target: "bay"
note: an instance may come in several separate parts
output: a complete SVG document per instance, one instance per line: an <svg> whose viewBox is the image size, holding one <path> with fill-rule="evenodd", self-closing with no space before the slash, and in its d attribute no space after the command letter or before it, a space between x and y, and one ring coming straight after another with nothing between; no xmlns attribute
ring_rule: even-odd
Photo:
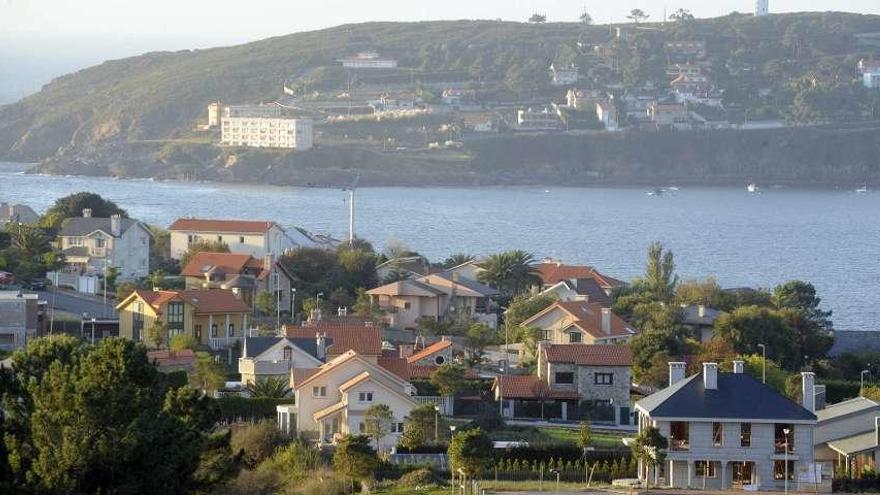
<svg viewBox="0 0 880 495"><path fill-rule="evenodd" d="M790 279L810 280L817 288L826 308L833 309L836 329L877 330L880 317L880 193L826 190L776 189L766 185L761 194L750 194L743 188L688 187L659 196L650 196L641 188L494 187L490 188L363 188L356 191L356 233L380 249L395 239L436 261L458 251L478 255L517 248L570 263L590 264L613 276L629 280L643 271L647 246L656 239L675 253L678 274L684 279L712 275L725 287L770 287ZM286 227L296 226L345 239L348 223L347 192L334 189L59 176L24 174L22 164L0 164L0 201L26 203L41 213L58 198L77 191L93 191L116 202L137 219L166 228L178 216L273 220Z"/></svg>

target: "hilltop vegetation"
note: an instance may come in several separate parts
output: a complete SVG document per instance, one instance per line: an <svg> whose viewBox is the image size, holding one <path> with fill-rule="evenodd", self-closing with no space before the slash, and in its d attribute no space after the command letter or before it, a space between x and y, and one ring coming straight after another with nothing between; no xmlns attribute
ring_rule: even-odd
<svg viewBox="0 0 880 495"><path fill-rule="evenodd" d="M859 59L873 56L879 47L859 42L859 34L880 32L880 16L834 13L804 13L759 17L737 14L717 18L622 26L620 37L612 27L576 23L523 23L476 21L358 24L272 38L238 46L175 52L158 52L109 62L52 80L38 93L0 109L0 160L45 161L44 171L238 180L276 180L271 164L290 165L281 180L297 183L332 181L354 167L379 170L373 183L394 183L402 171L429 182L450 183L445 175L476 175L463 181L474 181L500 174L535 179L532 172L548 164L559 169L571 169L571 157L590 142L595 164L579 160L581 169L594 172L600 162L605 175L631 176L630 163L602 153L604 140L621 141L614 136L566 137L567 145L555 149L541 136L527 139L539 160L514 159L518 170L499 170L486 164L511 164L506 153L486 154L500 145L468 142L460 151L427 157L417 153L382 154L388 134L411 149L415 143L446 139L436 131L439 117L395 123L319 125L321 150L302 153L228 151L211 145L216 137L193 131L203 120L207 102L252 103L278 100L285 84L301 96L357 89L377 93L392 85L407 85L427 102L436 97L429 85L453 78L476 90L479 105L516 101L561 101L565 88L550 87L547 66L577 64L581 69L581 85L598 89L666 87L669 79L666 69L671 60L662 47L667 40L705 40L705 64L715 86L722 91L730 120L776 119L798 124L861 122L880 118L880 97L860 87L854 70ZM360 73L354 79L336 63L336 58L371 49L398 60L400 69L379 74ZM833 159L823 167L844 167L862 180L873 165L863 157L877 156L877 130L869 129L843 163ZM677 166L693 177L712 157L696 146L673 155ZM671 143L711 142L715 139L675 138ZM790 169L785 156L766 157ZM798 175L811 176L811 170L801 168ZM646 149L647 157L663 150ZM659 142L627 137L629 141Z"/></svg>

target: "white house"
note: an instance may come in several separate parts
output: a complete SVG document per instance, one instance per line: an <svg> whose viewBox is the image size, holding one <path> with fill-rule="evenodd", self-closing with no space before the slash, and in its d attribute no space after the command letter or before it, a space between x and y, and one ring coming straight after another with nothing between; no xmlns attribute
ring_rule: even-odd
<svg viewBox="0 0 880 495"><path fill-rule="evenodd" d="M523 322L522 326L528 328L535 328L543 331L542 340L557 344L611 344L624 342L637 333L635 328L600 303L580 300L559 301L544 309Z"/></svg>
<svg viewBox="0 0 880 495"><path fill-rule="evenodd" d="M109 218L94 218L90 209L83 209L83 217L76 217L66 220L58 236L60 247L64 255L66 264L58 274L50 274L57 284L70 286L78 290L83 289L74 280L82 276L93 277L103 274L106 268L115 267L119 272L119 280L130 280L146 276L150 273L149 258L149 248L152 235L146 226L135 220L114 215Z"/></svg>
<svg viewBox="0 0 880 495"><path fill-rule="evenodd" d="M273 254L279 256L283 253L285 244L285 234L283 229L276 223L269 221L226 220L210 219L182 218L175 221L168 229L170 233L170 254L172 259L179 260L192 244L202 241L215 241L224 243L229 246L229 251L233 253L249 254L255 258L261 259L267 254Z"/></svg>
<svg viewBox="0 0 880 495"><path fill-rule="evenodd" d="M381 404L390 407L393 417L391 432L379 441L379 450L385 450L396 445L403 430L404 419L417 404L413 397L415 390L411 384L391 371L366 359L355 351L350 350L315 368L293 368L290 373L291 387L294 392L295 404L277 406L279 426L283 431L316 438L320 444L332 444L345 434L363 434L366 430L365 414L370 406Z"/></svg>
<svg viewBox="0 0 880 495"><path fill-rule="evenodd" d="M291 371L295 368L318 368L324 363L317 355L316 338L309 339L285 337L244 337L241 357L238 362L238 368L243 385L264 381L269 378L277 378L289 380Z"/></svg>
<svg viewBox="0 0 880 495"><path fill-rule="evenodd" d="M814 376L812 372L802 372L803 401L800 405L743 372L743 361L734 361L733 373L719 373L717 363L703 363L703 372L686 378L686 363L669 363L669 386L637 402L635 406L640 431L652 426L669 441L665 463L653 469L641 461L638 470L640 480L660 483L672 488L697 488L707 490L723 490L737 488L748 490L782 490L787 485L793 491L814 491L816 485L804 483L814 469L814 430L816 426Z"/></svg>

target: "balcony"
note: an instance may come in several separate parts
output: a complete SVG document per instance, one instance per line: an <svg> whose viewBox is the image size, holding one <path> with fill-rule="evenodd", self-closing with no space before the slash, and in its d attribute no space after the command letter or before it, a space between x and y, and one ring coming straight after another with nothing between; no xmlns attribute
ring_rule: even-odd
<svg viewBox="0 0 880 495"><path fill-rule="evenodd" d="M230 336L228 337L212 337L208 339L208 343L209 347L213 350L222 350L227 349L233 347L236 343L240 343L244 339L240 336Z"/></svg>
<svg viewBox="0 0 880 495"><path fill-rule="evenodd" d="M669 449L672 451L690 451L689 441L687 440L677 439L671 438L673 439L669 439Z"/></svg>

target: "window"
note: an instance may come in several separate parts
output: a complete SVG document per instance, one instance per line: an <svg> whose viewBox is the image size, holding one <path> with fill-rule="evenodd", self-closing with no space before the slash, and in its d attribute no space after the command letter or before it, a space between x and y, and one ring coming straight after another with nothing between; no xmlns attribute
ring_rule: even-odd
<svg viewBox="0 0 880 495"><path fill-rule="evenodd" d="M359 402L372 402L373 400L373 392L359 392L358 396Z"/></svg>
<svg viewBox="0 0 880 495"><path fill-rule="evenodd" d="M392 424L392 433L403 433L404 429L404 423L402 422L395 422L393 423Z"/></svg>
<svg viewBox="0 0 880 495"><path fill-rule="evenodd" d="M218 235L217 237L217 241L219 242L223 242L223 238L222 235Z"/></svg>
<svg viewBox="0 0 880 495"><path fill-rule="evenodd" d="M717 447L721 447L723 444L723 424L719 422L713 422L713 446Z"/></svg>
<svg viewBox="0 0 880 495"><path fill-rule="evenodd" d="M231 323L228 326L228 335L230 336L234 336L235 334L235 325Z"/></svg>
<svg viewBox="0 0 880 495"><path fill-rule="evenodd" d="M143 303L137 302L134 306L134 311L132 317L133 334L132 336L133 340L138 341L142 340L144 325Z"/></svg>
<svg viewBox="0 0 880 495"><path fill-rule="evenodd" d="M409 310L411 307L411 303L409 302L404 302L403 308L406 310Z"/></svg>
<svg viewBox="0 0 880 495"><path fill-rule="evenodd" d="M95 240L95 247L97 248L101 248L105 247L105 240L101 237L96 237Z"/></svg>
<svg viewBox="0 0 880 495"><path fill-rule="evenodd" d="M245 238L244 236L240 236L239 238L239 242L240 244L244 244L245 242Z"/></svg>
<svg viewBox="0 0 880 495"><path fill-rule="evenodd" d="M613 385L613 373L594 373L594 385Z"/></svg>
<svg viewBox="0 0 880 495"><path fill-rule="evenodd" d="M775 427L774 441L775 447L775 453L780 454L785 452L787 446L789 454L790 453L794 452L794 429L792 424L776 424ZM786 431L789 433L786 435Z"/></svg>
<svg viewBox="0 0 880 495"><path fill-rule="evenodd" d="M574 372L555 372L555 383L560 384L574 384Z"/></svg>
<svg viewBox="0 0 880 495"><path fill-rule="evenodd" d="M669 446L671 450L689 450L689 424L686 422L671 422L670 427L670 431Z"/></svg>
<svg viewBox="0 0 880 495"><path fill-rule="evenodd" d="M703 461L695 461L695 474L697 477L701 477L716 478L716 467L715 463L711 462Z"/></svg>
<svg viewBox="0 0 880 495"><path fill-rule="evenodd" d="M210 332L211 330L211 337L218 337L218 325L216 324L212 324L211 327Z"/></svg>
<svg viewBox="0 0 880 495"><path fill-rule="evenodd" d="M313 397L326 397L326 386L313 386Z"/></svg>
<svg viewBox="0 0 880 495"><path fill-rule="evenodd" d="M283 350L283 360L288 361L292 360L292 348L290 347L285 347Z"/></svg>
<svg viewBox="0 0 880 495"><path fill-rule="evenodd" d="M751 423L741 423L741 431L740 438L741 442L741 447L751 447Z"/></svg>
<svg viewBox="0 0 880 495"><path fill-rule="evenodd" d="M366 432L366 427L365 423L361 422L360 422L358 426L359 426L359 432L363 434L364 433Z"/></svg>
<svg viewBox="0 0 880 495"><path fill-rule="evenodd" d="M785 480L787 475L787 479L791 481L794 479L794 461L787 461L787 471L786 468L786 461L782 460L774 460L773 471L773 476L774 480L781 481Z"/></svg>
<svg viewBox="0 0 880 495"><path fill-rule="evenodd" d="M166 324L169 332L169 336L179 335L184 329L184 303L180 301L175 301L168 304L166 310Z"/></svg>
<svg viewBox="0 0 880 495"><path fill-rule="evenodd" d="M445 362L445 357L441 355L439 355L435 357L435 364L439 365L443 365Z"/></svg>
<svg viewBox="0 0 880 495"><path fill-rule="evenodd" d="M582 334L579 332L570 332L569 335L569 343L581 343L582 341Z"/></svg>
<svg viewBox="0 0 880 495"><path fill-rule="evenodd" d="M541 340L548 340L548 341L552 339L552 331L550 330L542 329L541 332Z"/></svg>
<svg viewBox="0 0 880 495"><path fill-rule="evenodd" d="M191 234L188 234L187 237L187 243L190 244L194 243L195 239L195 236Z"/></svg>

